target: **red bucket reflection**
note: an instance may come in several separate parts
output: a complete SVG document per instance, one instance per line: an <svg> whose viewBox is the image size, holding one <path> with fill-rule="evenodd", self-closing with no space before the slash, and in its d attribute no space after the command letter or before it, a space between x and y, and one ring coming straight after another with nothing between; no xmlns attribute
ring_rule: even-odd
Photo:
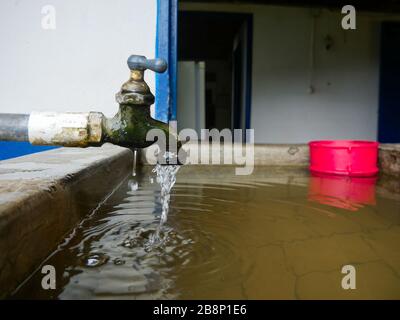
<svg viewBox="0 0 400 320"><path fill-rule="evenodd" d="M332 175L327 175L312 173L310 178L308 199L311 201L327 205L352 211L356 211L365 205L375 205L376 201L375 194L376 177L352 177Z"/></svg>

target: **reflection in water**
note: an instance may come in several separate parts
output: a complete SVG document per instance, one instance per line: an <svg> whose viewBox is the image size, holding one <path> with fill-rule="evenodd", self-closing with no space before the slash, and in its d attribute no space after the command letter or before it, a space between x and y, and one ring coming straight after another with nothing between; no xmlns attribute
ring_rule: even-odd
<svg viewBox="0 0 400 320"><path fill-rule="evenodd" d="M376 203L375 195L376 177L352 177L333 175L327 175L312 173L310 179L308 200L327 205L352 211L356 211L364 205L375 205Z"/></svg>
<svg viewBox="0 0 400 320"><path fill-rule="evenodd" d="M374 185L342 181L310 178L307 171L293 172L287 169L275 173L271 168L257 168L252 176L235 176L233 168L209 167L201 169L183 166L177 174L176 184L172 190L168 218L161 232L164 244L146 251L146 244L157 229L162 212L160 188L151 168L141 168L135 177L131 177L92 214L85 219L44 263L54 265L57 272L56 290L42 290L40 269L25 282L14 297L19 298L105 298L148 299L162 298L201 299L250 299L365 298L400 298L400 202L398 197L389 199L373 192ZM342 290L341 285L342 278L341 267L348 264L356 265L357 274L357 290ZM328 204L344 202L358 209L357 214L348 214L348 206L331 206L309 201L310 194L331 199ZM325 187L333 183L336 187Z"/></svg>

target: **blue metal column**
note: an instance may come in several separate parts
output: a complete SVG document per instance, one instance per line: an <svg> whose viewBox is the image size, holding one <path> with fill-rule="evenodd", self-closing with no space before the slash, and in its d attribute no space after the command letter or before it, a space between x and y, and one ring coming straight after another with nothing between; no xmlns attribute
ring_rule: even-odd
<svg viewBox="0 0 400 320"><path fill-rule="evenodd" d="M155 115L155 119L165 122L172 120L176 120L176 98L177 76L177 19L178 5L177 0L157 0L157 25L156 48L156 57L163 58L168 62L168 70L163 74L156 74L156 92Z"/></svg>
<svg viewBox="0 0 400 320"><path fill-rule="evenodd" d="M178 19L178 0L170 0L170 58L169 62L170 80L170 120L177 120L177 43L178 31L177 27Z"/></svg>

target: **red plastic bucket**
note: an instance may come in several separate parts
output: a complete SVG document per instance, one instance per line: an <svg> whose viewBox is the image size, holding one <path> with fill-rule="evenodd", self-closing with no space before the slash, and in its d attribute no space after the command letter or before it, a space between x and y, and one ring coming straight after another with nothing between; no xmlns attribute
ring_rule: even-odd
<svg viewBox="0 0 400 320"><path fill-rule="evenodd" d="M310 151L310 169L312 172L332 174L352 176L372 176L378 173L377 163L378 151L378 142L370 141L335 140L337 141L313 141L309 143Z"/></svg>

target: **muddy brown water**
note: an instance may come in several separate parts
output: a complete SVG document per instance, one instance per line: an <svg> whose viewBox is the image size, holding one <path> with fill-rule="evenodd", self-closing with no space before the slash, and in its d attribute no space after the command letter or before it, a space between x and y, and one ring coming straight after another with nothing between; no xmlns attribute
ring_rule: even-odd
<svg viewBox="0 0 400 320"><path fill-rule="evenodd" d="M137 175L129 177L68 235L42 265L54 265L56 272L56 290L43 290L41 284L43 276L40 268L20 286L12 298L65 299L157 299L329 299L400 298L400 198L397 180L380 179L376 181L313 177L304 169L257 168L251 176L235 176L233 167L184 167L178 172L177 181L172 191L169 216L162 232L165 242L160 246L150 249L146 245L158 226L161 211L160 189L150 168L141 168ZM346 265L354 266L356 288L345 290L342 286L343 277L342 268Z"/></svg>

